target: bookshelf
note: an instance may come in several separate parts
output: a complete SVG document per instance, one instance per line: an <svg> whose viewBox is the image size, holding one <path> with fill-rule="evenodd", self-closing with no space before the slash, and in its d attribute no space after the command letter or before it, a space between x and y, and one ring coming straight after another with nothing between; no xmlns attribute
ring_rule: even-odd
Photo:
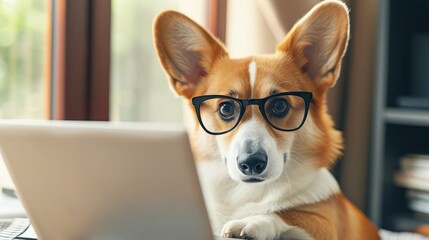
<svg viewBox="0 0 429 240"><path fill-rule="evenodd" d="M414 228L419 225L424 224L428 224L428 221L426 217L417 215L417 214L407 211L402 212L396 213L391 215L386 224L389 226L396 226L395 229L397 231L409 231L409 230Z"/></svg>
<svg viewBox="0 0 429 240"><path fill-rule="evenodd" d="M373 113L371 137L371 154L369 164L369 178L368 183L369 193L367 199L368 215L374 223L383 228L395 231L405 231L410 230L421 224L429 224L429 217L416 214L408 209L405 189L396 186L393 181L394 173L399 170L399 159L407 154L418 153L429 153L429 107L426 102L429 98L429 88L425 91L425 87L429 87L429 39L429 0L380 0L380 6L377 55L377 65L375 77L375 87L373 101ZM416 99L423 99L426 101L414 101ZM419 103L413 107L413 102ZM426 82L421 81L426 78Z"/></svg>

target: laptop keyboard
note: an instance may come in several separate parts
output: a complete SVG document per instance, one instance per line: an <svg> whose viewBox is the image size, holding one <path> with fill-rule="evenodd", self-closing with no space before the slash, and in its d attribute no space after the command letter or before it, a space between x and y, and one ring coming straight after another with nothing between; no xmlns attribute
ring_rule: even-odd
<svg viewBox="0 0 429 240"><path fill-rule="evenodd" d="M7 228L12 224L13 220L14 219L3 219L1 220L0 221L0 232Z"/></svg>
<svg viewBox="0 0 429 240"><path fill-rule="evenodd" d="M13 239L21 234L29 227L30 223L28 219L22 218L17 218L13 219L0 219L0 240L8 240Z"/></svg>

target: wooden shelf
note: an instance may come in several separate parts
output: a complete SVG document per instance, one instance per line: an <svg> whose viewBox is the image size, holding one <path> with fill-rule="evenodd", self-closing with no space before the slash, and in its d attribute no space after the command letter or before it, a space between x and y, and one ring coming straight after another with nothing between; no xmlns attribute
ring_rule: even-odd
<svg viewBox="0 0 429 240"><path fill-rule="evenodd" d="M417 227L417 226L425 224L429 224L429 217L425 216L420 216L412 212L408 211L406 212L405 212L394 214L386 218L387 222L386 221L385 227L389 230L401 232L404 231L411 231Z"/></svg>
<svg viewBox="0 0 429 240"><path fill-rule="evenodd" d="M429 126L429 110L406 109L403 108L387 108L385 114L385 121L388 123L399 124L403 125L424 126Z"/></svg>

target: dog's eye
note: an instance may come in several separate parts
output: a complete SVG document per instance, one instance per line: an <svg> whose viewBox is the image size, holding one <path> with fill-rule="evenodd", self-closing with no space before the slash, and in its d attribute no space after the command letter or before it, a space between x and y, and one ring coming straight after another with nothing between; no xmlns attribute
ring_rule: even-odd
<svg viewBox="0 0 429 240"><path fill-rule="evenodd" d="M287 100L283 98L277 98L270 101L268 108L269 114L274 117L279 118L285 117L288 113L290 109L290 106Z"/></svg>
<svg viewBox="0 0 429 240"><path fill-rule="evenodd" d="M230 102L223 102L219 104L218 113L222 120L227 121L229 121L233 119L235 114L235 111L234 104Z"/></svg>

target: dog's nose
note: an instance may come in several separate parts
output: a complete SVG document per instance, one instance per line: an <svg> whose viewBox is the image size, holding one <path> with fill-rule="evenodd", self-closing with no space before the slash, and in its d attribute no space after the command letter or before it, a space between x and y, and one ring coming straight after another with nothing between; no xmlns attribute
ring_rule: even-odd
<svg viewBox="0 0 429 240"><path fill-rule="evenodd" d="M267 155L265 151L258 151L258 152L251 154L246 154L243 156L239 156L237 159L238 166L241 172L246 175L258 175L262 173L266 168L267 164Z"/></svg>

